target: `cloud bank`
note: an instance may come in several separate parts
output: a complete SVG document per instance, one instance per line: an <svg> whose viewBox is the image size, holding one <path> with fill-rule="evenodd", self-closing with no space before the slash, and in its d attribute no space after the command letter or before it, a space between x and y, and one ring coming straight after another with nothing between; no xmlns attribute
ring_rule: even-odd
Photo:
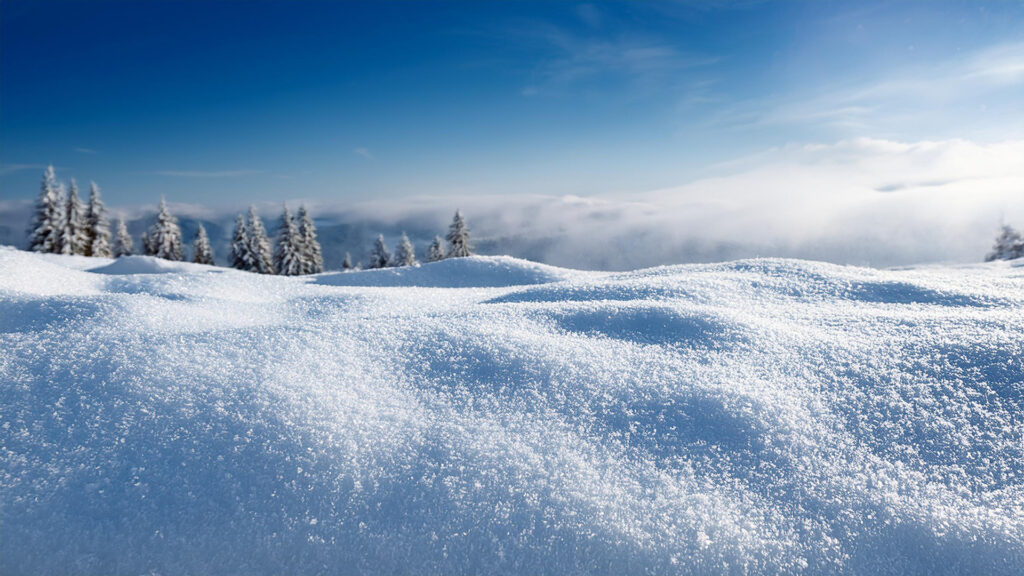
<svg viewBox="0 0 1024 576"><path fill-rule="evenodd" d="M934 262L970 262L982 259L1001 221L1024 226L1024 141L983 144L960 140L908 143L874 139L854 139L827 145L788 146L717 167L724 174L673 188L638 194L594 197L508 196L458 196L363 203L336 213L336 206L323 202L315 208L328 219L370 222L389 232L408 227L419 234L431 228L441 231L456 206L466 212L483 248L564 266L599 269L626 269L665 264L767 256L793 257L881 267Z"/></svg>
<svg viewBox="0 0 1024 576"><path fill-rule="evenodd" d="M977 262L987 251L1001 222L1024 226L1024 140L985 144L962 140L930 141L910 143L876 139L853 139L830 144L788 146L713 167L717 175L665 190L608 196L482 195L424 196L353 203L338 200L306 199L319 225L328 267L338 267L346 251L361 259L379 232L392 243L404 230L422 251L434 234L443 234L454 210L459 207L467 216L481 253L508 254L554 265L585 269L623 270L666 264L715 261L754 257L791 257L881 267L938 262ZM171 204L184 222L206 221L223 260L234 216L243 206L220 207ZM29 202L0 204L0 242L19 243ZM129 227L142 231L153 207L115 207L114 211L136 222ZM280 202L260 207L269 225L275 226Z"/></svg>

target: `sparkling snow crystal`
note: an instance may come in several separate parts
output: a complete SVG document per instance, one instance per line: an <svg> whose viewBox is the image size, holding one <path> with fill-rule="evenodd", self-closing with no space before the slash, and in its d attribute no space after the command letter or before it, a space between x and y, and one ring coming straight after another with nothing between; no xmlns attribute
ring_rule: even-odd
<svg viewBox="0 0 1024 576"><path fill-rule="evenodd" d="M1005 262L968 267L882 271L776 259L660 268L619 274L575 272L507 258L465 257L411 267L294 277L269 276L138 256L109 260L0 250L0 574L652 574L837 573L1022 574L1024 561L1024 269Z"/></svg>

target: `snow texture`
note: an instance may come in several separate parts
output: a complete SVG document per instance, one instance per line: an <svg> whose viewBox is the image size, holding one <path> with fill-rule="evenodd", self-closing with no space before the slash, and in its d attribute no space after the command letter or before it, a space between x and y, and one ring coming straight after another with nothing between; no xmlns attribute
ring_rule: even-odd
<svg viewBox="0 0 1024 576"><path fill-rule="evenodd" d="M1021 574L1024 566L1024 268L1012 262L885 271L779 259L656 268L628 273L581 273L508 258L470 257L398 269L293 277L268 276L135 256L112 260L0 250L0 574Z"/></svg>

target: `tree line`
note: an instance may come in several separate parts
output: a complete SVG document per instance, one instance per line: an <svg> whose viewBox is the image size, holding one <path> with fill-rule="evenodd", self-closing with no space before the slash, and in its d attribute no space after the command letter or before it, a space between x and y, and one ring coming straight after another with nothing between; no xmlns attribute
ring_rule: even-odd
<svg viewBox="0 0 1024 576"><path fill-rule="evenodd" d="M461 211L456 210L445 239L435 235L427 250L427 262L433 262L449 258L467 257L473 254L469 236L469 230ZM415 254L415 249L404 231L393 253L389 252L384 241L383 235L378 235L370 255L368 268L400 267L418 264ZM343 268L352 268L349 254L347 252Z"/></svg>
<svg viewBox="0 0 1024 576"><path fill-rule="evenodd" d="M49 166L44 172L40 195L37 201L32 224L29 231L29 249L33 251L73 255L108 257L112 255L109 224L104 206L101 200L99 186L91 182L88 204L84 204L79 197L77 185L74 179L70 181L69 192L65 194L64 185L57 182L53 168Z"/></svg>
<svg viewBox="0 0 1024 576"><path fill-rule="evenodd" d="M29 251L101 257L119 257L133 254L134 244L123 219L119 219L112 243L109 222L98 186L92 181L88 203L81 202L75 180L71 178L67 194L63 184L57 181L53 167L49 166L44 172L29 231ZM294 218L286 205L282 213L276 238L273 244L254 207L250 206L246 214L238 214L230 245L229 265L233 268L262 274L299 275L320 273L324 270L322 250L313 220L302 205ZM185 257L181 231L176 218L170 212L165 201L161 199L154 224L141 237L144 254L172 261L183 261ZM445 238L436 235L427 250L427 262L433 262L448 258L469 256L473 254L468 227L461 212L457 210ZM415 249L404 231L393 254L387 249L383 235L379 235L371 251L367 269L418 265ZM212 246L205 227L199 223L192 245L192 263L215 265ZM353 262L350 254L346 252L341 268L345 271L362 268L361 264Z"/></svg>
<svg viewBox="0 0 1024 576"><path fill-rule="evenodd" d="M297 223L286 206L283 210L275 246L272 245L262 221L255 211L255 207L250 206L247 217L239 213L231 242L230 266L234 268L262 274L276 274L292 276L323 272L322 250L317 237L315 226L305 207L300 207Z"/></svg>

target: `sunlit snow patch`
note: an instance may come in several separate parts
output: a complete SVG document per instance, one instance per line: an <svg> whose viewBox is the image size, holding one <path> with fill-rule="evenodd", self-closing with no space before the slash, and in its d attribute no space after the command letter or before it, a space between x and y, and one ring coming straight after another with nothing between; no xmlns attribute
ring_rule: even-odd
<svg viewBox="0 0 1024 576"><path fill-rule="evenodd" d="M575 272L506 258L469 258L403 269L285 278L142 258L100 262L91 273L81 260L0 250L0 574L681 574L805 573L872 574L1021 574L1024 565L1024 273L1006 264L885 271L772 259L607 274Z"/></svg>

